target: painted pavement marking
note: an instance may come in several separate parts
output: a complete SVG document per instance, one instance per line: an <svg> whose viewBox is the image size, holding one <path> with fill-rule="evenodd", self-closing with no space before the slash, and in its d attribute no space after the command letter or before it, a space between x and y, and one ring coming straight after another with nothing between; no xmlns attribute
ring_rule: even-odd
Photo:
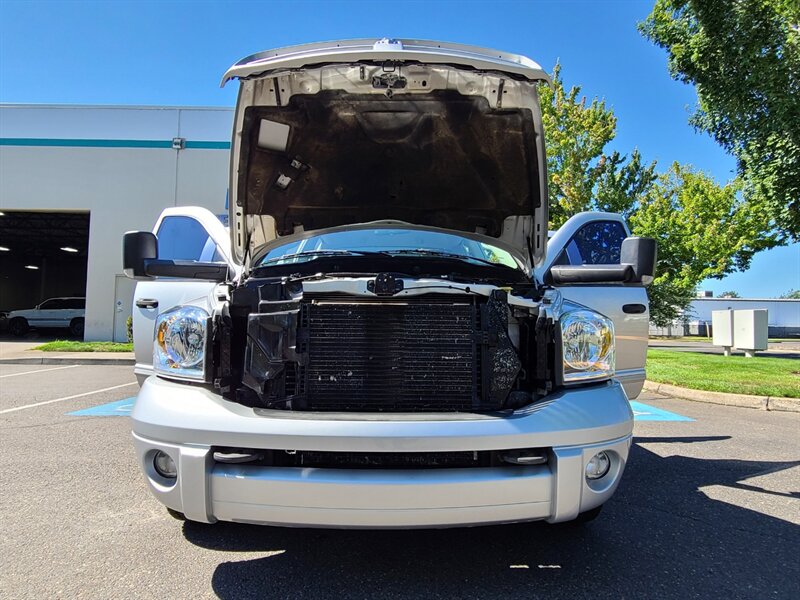
<svg viewBox="0 0 800 600"><path fill-rule="evenodd" d="M132 412L136 397L129 398L88 408L67 413L72 416L129 416Z"/></svg>
<svg viewBox="0 0 800 600"><path fill-rule="evenodd" d="M40 402L12 408L3 410L0 410L0 414L4 414L54 403L65 401L109 391L137 384L137 381L110 387L97 390L55 399Z"/></svg>
<svg viewBox="0 0 800 600"><path fill-rule="evenodd" d="M66 366L54 367L16 373L1 375L0 374L0 378L6 378L18 376L23 375L41 373L58 370L68 369L75 368L82 365L68 365Z"/></svg>
<svg viewBox="0 0 800 600"><path fill-rule="evenodd" d="M635 421L678 421L689 422L694 421L694 419L668 411L649 405L635 401L631 401L630 404L634 414Z"/></svg>

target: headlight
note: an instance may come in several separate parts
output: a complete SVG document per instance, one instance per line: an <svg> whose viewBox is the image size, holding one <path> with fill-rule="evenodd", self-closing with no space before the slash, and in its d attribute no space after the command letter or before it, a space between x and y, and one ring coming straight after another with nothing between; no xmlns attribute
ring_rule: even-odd
<svg viewBox="0 0 800 600"><path fill-rule="evenodd" d="M184 379L205 380L205 362L209 314L201 308L192 306L185 306L171 309L160 314L156 320L154 347L154 367L156 372L166 376Z"/></svg>
<svg viewBox="0 0 800 600"><path fill-rule="evenodd" d="M562 345L564 382L569 383L609 378L614 375L615 361L615 341L612 321L597 313L587 310L576 310L564 313L560 318Z"/></svg>

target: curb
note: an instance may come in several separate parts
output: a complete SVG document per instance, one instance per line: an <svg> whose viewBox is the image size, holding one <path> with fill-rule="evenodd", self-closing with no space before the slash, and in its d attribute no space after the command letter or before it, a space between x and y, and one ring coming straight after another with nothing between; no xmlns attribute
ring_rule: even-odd
<svg viewBox="0 0 800 600"><path fill-rule="evenodd" d="M652 392L688 400L739 407L771 411L790 412L800 413L800 399L792 398L761 396L725 393L690 389L668 384L654 382L647 380L644 385L645 390Z"/></svg>
<svg viewBox="0 0 800 600"><path fill-rule="evenodd" d="M132 366L136 363L134 358L106 358L70 357L18 357L16 358L6 358L0 359L0 364L40 365L128 365Z"/></svg>

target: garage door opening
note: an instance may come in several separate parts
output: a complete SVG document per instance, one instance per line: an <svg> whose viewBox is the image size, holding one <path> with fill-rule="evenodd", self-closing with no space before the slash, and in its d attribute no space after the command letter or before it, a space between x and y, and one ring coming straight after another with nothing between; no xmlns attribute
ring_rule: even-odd
<svg viewBox="0 0 800 600"><path fill-rule="evenodd" d="M15 211L3 209L0 215L0 315L13 318L3 318L5 333L25 334L29 330L38 330L56 335L83 338L83 316L85 305L90 216L89 212L63 212ZM25 310L24 323L8 313L16 310ZM49 299L69 299L46 303Z"/></svg>

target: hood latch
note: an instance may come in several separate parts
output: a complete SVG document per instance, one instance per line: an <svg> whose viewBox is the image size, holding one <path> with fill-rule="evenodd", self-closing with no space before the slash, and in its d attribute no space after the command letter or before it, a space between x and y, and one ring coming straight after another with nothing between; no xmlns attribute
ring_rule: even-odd
<svg viewBox="0 0 800 600"><path fill-rule="evenodd" d="M376 276L376 278L367 282L367 290L378 296L392 296L398 293L404 289L404 284L403 280L389 273L381 273Z"/></svg>

